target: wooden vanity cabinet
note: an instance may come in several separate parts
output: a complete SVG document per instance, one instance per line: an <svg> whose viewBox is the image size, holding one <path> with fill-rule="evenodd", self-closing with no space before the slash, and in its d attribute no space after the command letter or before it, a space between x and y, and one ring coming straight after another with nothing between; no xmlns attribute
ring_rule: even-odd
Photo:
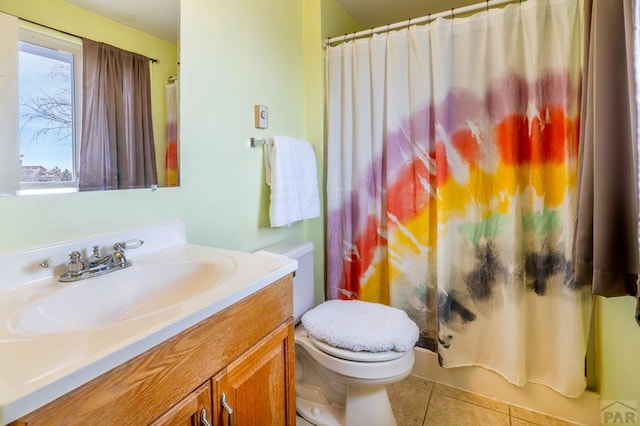
<svg viewBox="0 0 640 426"><path fill-rule="evenodd" d="M212 412L211 405L211 383L208 381L170 409L158 419L152 422L150 426L187 426L206 425L206 422L210 421Z"/></svg>
<svg viewBox="0 0 640 426"><path fill-rule="evenodd" d="M214 424L227 426L234 425L295 425L295 412L295 407L289 405L295 400L295 395L289 395L288 392L294 392L293 386L286 386L288 377L293 377L294 373L293 364L285 362L288 358L288 342L293 341L293 328L286 326L274 331L263 343L254 347L232 363L213 379Z"/></svg>
<svg viewBox="0 0 640 426"><path fill-rule="evenodd" d="M294 353L292 275L288 275L222 311L84 385L14 422L10 425L151 425L155 426L166 425L230 425L230 414L221 404L223 394L226 405L232 412L234 426L277 425L295 426Z"/></svg>

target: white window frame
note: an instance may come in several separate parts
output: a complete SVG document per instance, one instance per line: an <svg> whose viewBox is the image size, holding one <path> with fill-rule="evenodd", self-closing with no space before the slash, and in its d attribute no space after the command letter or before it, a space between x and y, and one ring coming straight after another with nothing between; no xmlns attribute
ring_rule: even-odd
<svg viewBox="0 0 640 426"><path fill-rule="evenodd" d="M19 29L19 41L28 43L72 54L74 59L72 78L74 82L72 89L73 94L74 124L72 131L73 147L72 170L73 179L69 181L57 182L20 182L19 194L42 194L68 192L78 192L78 180L80 145L82 130L82 91L83 81L82 74L83 70L82 59L82 40L56 31L29 25L21 22Z"/></svg>

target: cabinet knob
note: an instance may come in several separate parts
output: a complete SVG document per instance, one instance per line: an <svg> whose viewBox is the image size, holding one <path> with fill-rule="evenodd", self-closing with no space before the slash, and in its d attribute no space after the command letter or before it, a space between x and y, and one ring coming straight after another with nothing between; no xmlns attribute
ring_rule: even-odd
<svg viewBox="0 0 640 426"><path fill-rule="evenodd" d="M226 396L227 395L223 392L221 396L221 404L224 410L227 412L228 416L228 426L232 426L234 425L233 418L233 410L227 403Z"/></svg>
<svg viewBox="0 0 640 426"><path fill-rule="evenodd" d="M201 415L200 419L201 423L202 426L212 426L210 422L208 421L207 417L207 413L205 408L204 407L201 411Z"/></svg>

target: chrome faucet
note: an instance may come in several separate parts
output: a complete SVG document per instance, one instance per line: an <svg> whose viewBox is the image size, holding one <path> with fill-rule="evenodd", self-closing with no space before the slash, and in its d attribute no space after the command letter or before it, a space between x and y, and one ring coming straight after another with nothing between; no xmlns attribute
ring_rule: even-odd
<svg viewBox="0 0 640 426"><path fill-rule="evenodd" d="M99 245L95 245L93 248L93 252L91 256L87 260L87 266L90 270L95 269L101 269L106 268L113 264L113 255L110 253L100 257Z"/></svg>
<svg viewBox="0 0 640 426"><path fill-rule="evenodd" d="M97 245L93 246L92 254L84 263L80 251L75 251L69 254L69 260L67 263L67 272L58 277L60 282L69 282L76 281L93 277L126 268L132 265L126 258L124 250L138 248L145 242L138 239L124 242L116 242L113 247L112 251L104 255L100 255L100 247Z"/></svg>

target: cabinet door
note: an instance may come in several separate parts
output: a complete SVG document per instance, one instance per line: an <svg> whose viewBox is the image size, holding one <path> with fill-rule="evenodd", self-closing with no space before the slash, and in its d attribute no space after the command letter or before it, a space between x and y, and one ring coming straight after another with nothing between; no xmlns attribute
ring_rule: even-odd
<svg viewBox="0 0 640 426"><path fill-rule="evenodd" d="M151 426L210 426L212 418L210 417L212 412L211 407L211 382L208 381L186 397L155 421L151 423Z"/></svg>
<svg viewBox="0 0 640 426"><path fill-rule="evenodd" d="M232 426L279 425L295 425L295 402L294 387L293 323L289 321L262 340L229 365L223 372L214 378L214 415L216 425Z"/></svg>

